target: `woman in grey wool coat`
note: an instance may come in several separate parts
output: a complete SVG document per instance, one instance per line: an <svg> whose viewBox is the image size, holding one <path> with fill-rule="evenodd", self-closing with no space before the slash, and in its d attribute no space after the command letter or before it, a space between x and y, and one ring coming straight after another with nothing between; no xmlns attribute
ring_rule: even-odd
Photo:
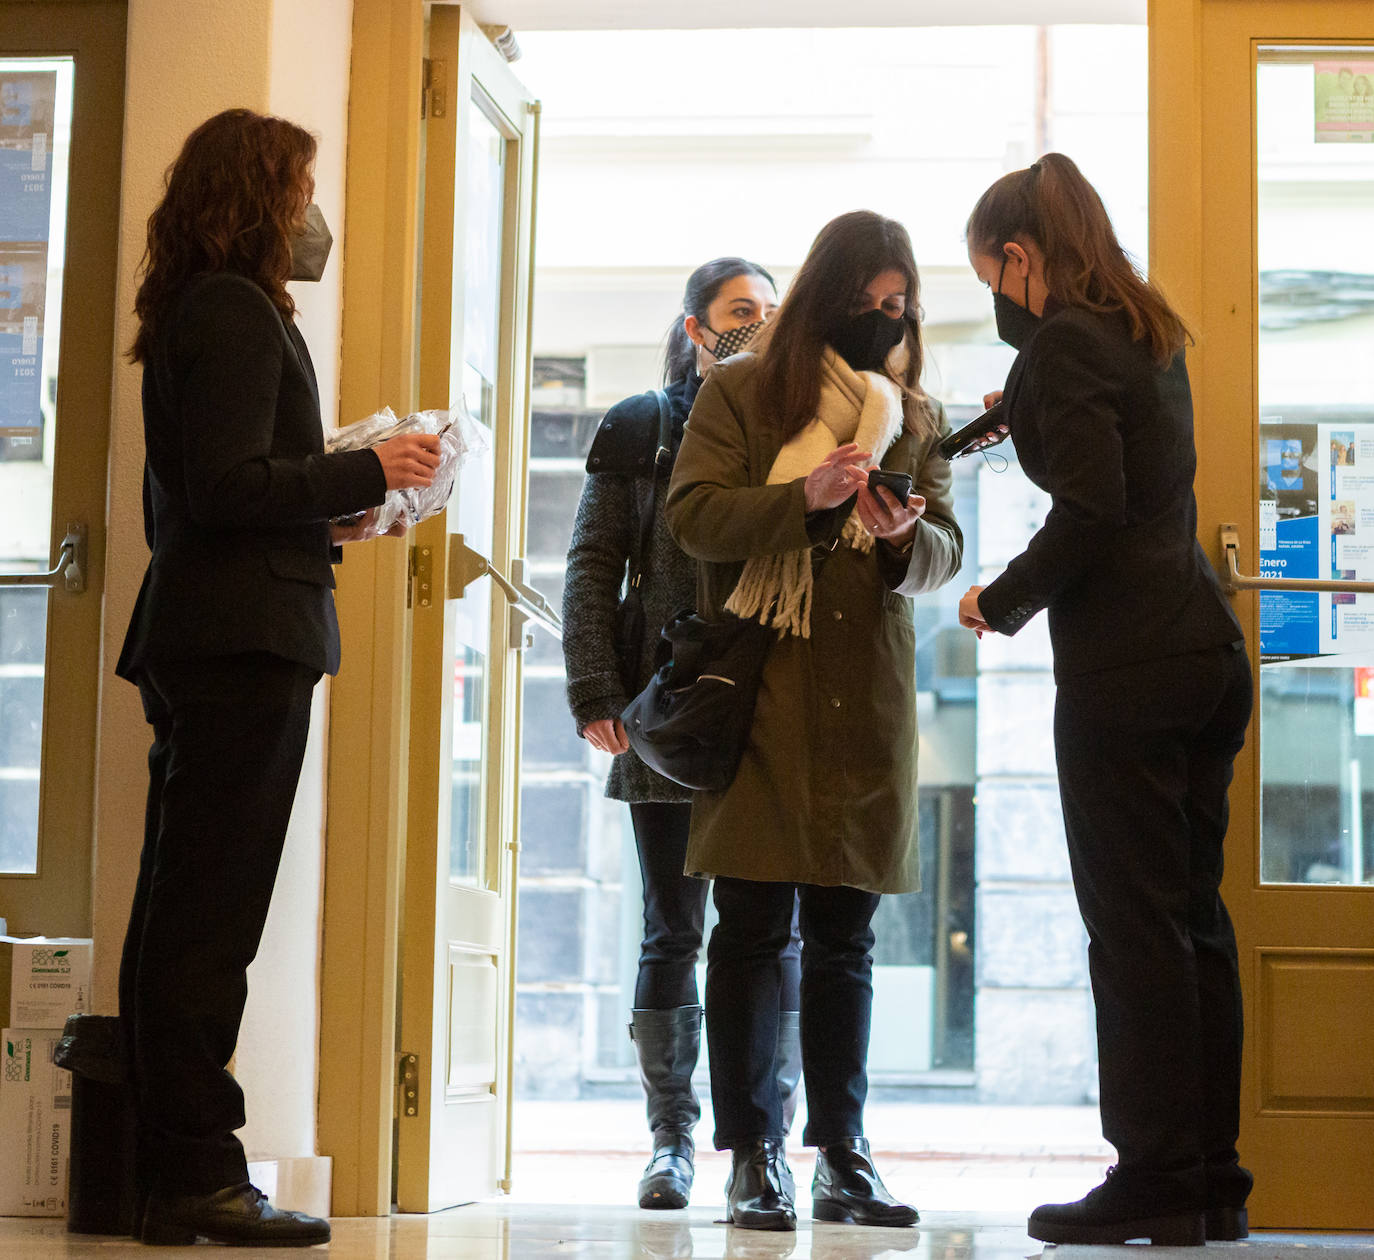
<svg viewBox="0 0 1374 1260"><path fill-rule="evenodd" d="M669 334L664 391L672 419L668 456L656 460L660 411L656 390L627 398L607 412L593 442L568 556L563 604L564 644L569 705L580 735L599 750L614 754L605 795L629 803L644 889L644 930L630 1027L646 1097L654 1152L639 1184L639 1204L646 1208L684 1208L691 1190L695 1149L691 1132L701 1110L690 1080L699 1056L702 1012L694 972L702 942L708 881L684 875L693 793L650 769L629 748L619 714L649 679L660 628L677 612L696 601L696 565L671 541L662 514L669 472L704 370L741 348L778 304L773 279L764 269L741 258L724 257L697 267L687 282L683 307ZM783 951L784 990L775 1067L782 1096L794 1105L800 1077L798 956L795 938ZM616 652L615 618L622 589L638 568L645 626L636 661ZM651 542L638 567L642 509L652 506Z"/></svg>

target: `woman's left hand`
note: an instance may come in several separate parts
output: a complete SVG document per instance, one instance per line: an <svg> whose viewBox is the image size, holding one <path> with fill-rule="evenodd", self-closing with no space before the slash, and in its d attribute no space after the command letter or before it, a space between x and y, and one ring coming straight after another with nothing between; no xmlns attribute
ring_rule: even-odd
<svg viewBox="0 0 1374 1260"><path fill-rule="evenodd" d="M331 542L336 546L344 543L370 540L382 534L377 528L378 509L374 507L365 512L357 522L351 525L347 525L331 522ZM407 531L407 526L399 520L384 532L384 536L393 537L404 537Z"/></svg>
<svg viewBox="0 0 1374 1260"><path fill-rule="evenodd" d="M979 585L970 587L959 603L958 612L960 625L974 630L979 638L992 629L984 619L979 604L979 596L986 587Z"/></svg>
<svg viewBox="0 0 1374 1260"><path fill-rule="evenodd" d="M917 522L926 510L926 500L921 495L911 494L905 504L900 503L895 495L884 487L878 487L876 492L868 488L866 482L858 488L857 507L861 521L874 536L898 547L904 547L914 536Z"/></svg>

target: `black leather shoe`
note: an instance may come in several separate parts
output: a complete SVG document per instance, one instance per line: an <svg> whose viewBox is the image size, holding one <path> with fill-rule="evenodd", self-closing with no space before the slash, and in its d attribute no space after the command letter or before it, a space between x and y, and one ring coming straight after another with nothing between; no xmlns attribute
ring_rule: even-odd
<svg viewBox="0 0 1374 1260"><path fill-rule="evenodd" d="M1207 1238L1200 1192L1194 1196L1185 1187L1186 1174L1178 1177L1114 1168L1109 1168L1106 1180L1082 1199L1071 1203L1041 1205L1030 1215L1027 1231L1031 1237L1044 1242L1063 1244L1122 1244L1141 1237L1156 1245L1181 1246L1202 1246Z"/></svg>
<svg viewBox="0 0 1374 1260"><path fill-rule="evenodd" d="M149 1245L191 1245L199 1236L213 1242L231 1245L276 1246L309 1246L330 1241L330 1228L326 1221L296 1212L278 1210L270 1205L265 1195L247 1181L206 1196L174 1196L155 1192L150 1195L143 1217L141 1241Z"/></svg>
<svg viewBox="0 0 1374 1260"><path fill-rule="evenodd" d="M1233 1158L1217 1162L1209 1161L1206 1167L1206 1195L1205 1228L1207 1241L1237 1241L1248 1237L1248 1214L1244 1205L1253 1186L1253 1175Z"/></svg>
<svg viewBox="0 0 1374 1260"><path fill-rule="evenodd" d="M638 1192L639 1206L644 1209L679 1209L687 1206L694 1177L694 1142L690 1135L681 1133L655 1134L653 1154L639 1183Z"/></svg>
<svg viewBox="0 0 1374 1260"><path fill-rule="evenodd" d="M875 1226L911 1226L920 1219L915 1207L897 1201L886 1189L873 1164L867 1138L855 1137L818 1148L812 1189L813 1199L813 1220Z"/></svg>
<svg viewBox="0 0 1374 1260"><path fill-rule="evenodd" d="M777 1231L796 1231L796 1217L793 1194L789 1189L792 1181L780 1138L764 1138L732 1148L732 1168L726 1183L727 1206L726 1222L742 1228Z"/></svg>

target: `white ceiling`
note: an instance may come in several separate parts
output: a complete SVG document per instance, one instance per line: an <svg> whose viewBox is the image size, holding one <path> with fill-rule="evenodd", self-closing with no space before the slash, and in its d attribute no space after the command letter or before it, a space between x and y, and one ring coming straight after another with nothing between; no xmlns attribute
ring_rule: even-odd
<svg viewBox="0 0 1374 1260"><path fill-rule="evenodd" d="M468 0L466 6L481 23L507 25L519 31L598 29L701 29L791 27L883 27L949 25L1047 25L1077 23L1106 24L1146 24L1148 0L843 0L727 0L549 0Z"/></svg>

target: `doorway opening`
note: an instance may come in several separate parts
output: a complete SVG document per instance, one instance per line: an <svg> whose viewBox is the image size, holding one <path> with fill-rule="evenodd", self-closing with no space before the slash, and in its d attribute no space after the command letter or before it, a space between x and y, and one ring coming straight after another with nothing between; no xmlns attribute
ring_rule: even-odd
<svg viewBox="0 0 1374 1260"><path fill-rule="evenodd" d="M819 227L839 212L866 207L904 222L916 245L930 365L925 383L957 427L982 410L982 394L1000 387L1014 353L997 340L989 298L968 267L962 228L976 197L996 178L1054 148L1071 154L1102 193L1125 245L1143 259L1147 236L1147 29L1140 25L521 33L521 78L543 102L527 541L532 581L557 602L588 448L602 414L618 400L659 385L664 341L690 270L713 256L740 255L763 264L785 289ZM1002 566L1040 524L1047 505L1004 449L955 463L955 508L966 542L964 571L942 590L916 600L922 893L885 898L876 926L869 1130L875 1147L934 1166L977 1156L1026 1170L1052 1156L1080 1193L1096 1181L1110 1152L1097 1134L1095 1049L1084 940L1069 881L1050 740L1053 681L1043 618L1012 640L977 641L956 623L958 594ZM581 1162L575 1195L584 1201L625 1201L647 1148L642 1097L627 1028L641 933L640 879L626 807L602 796L609 759L579 739L567 711L560 645L541 636L525 659L513 1191L566 1189L571 1157L595 1148L607 1158ZM709 1109L696 1137L710 1149ZM703 1051L698 1091L710 1098Z"/></svg>

